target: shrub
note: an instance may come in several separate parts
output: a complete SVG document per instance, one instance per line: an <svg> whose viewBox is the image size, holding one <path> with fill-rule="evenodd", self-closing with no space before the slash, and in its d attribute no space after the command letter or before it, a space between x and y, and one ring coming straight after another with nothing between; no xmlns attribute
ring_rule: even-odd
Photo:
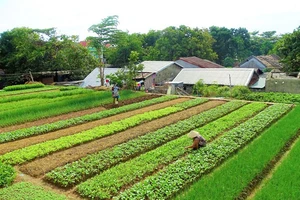
<svg viewBox="0 0 300 200"><path fill-rule="evenodd" d="M250 89L248 87L244 86L234 86L231 90L231 97L238 98L244 97L243 96L248 94L251 93Z"/></svg>
<svg viewBox="0 0 300 200"><path fill-rule="evenodd" d="M222 87L218 87L217 90L217 95L223 97L229 97L230 95L230 87L226 86L220 86Z"/></svg>
<svg viewBox="0 0 300 200"><path fill-rule="evenodd" d="M202 79L201 79L197 82L196 83L193 87L193 93L198 95L198 96L203 94L204 88L205 87L204 83Z"/></svg>
<svg viewBox="0 0 300 200"><path fill-rule="evenodd" d="M207 85L209 86L205 86L203 92L203 96L209 97L213 97L217 96L218 92L218 86L216 85Z"/></svg>

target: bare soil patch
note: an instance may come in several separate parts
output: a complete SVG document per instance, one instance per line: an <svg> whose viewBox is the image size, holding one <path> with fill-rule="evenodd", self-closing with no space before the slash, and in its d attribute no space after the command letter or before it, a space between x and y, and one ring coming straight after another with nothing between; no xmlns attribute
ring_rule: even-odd
<svg viewBox="0 0 300 200"><path fill-rule="evenodd" d="M145 123L110 136L106 137L87 143L68 149L58 152L54 153L43 158L37 159L33 161L20 166L19 170L20 169L23 173L28 174L34 177L39 177L43 175L56 167L64 165L68 163L79 159L85 156L113 146L122 143L139 136L158 129L188 118L192 116L222 104L226 101L211 101L201 105L179 112L170 115L150 122Z"/></svg>
<svg viewBox="0 0 300 200"><path fill-rule="evenodd" d="M161 103L149 106L139 109L123 113L117 115L86 123L59 130L52 132L23 139L6 143L0 144L0 154L2 154L18 149L35 144L47 141L48 140L52 140L61 137L74 134L79 132L110 123L113 121L117 121L120 120L139 114L146 112L163 108L182 102L189 100L189 98L179 98L177 99L176 99Z"/></svg>
<svg viewBox="0 0 300 200"><path fill-rule="evenodd" d="M117 106L112 104L109 104L105 105L80 111L72 112L67 114L63 114L58 116L51 117L22 124L0 128L0 133L7 132L19 129L26 128L34 126L38 126L43 124L52 123L57 121L64 120L76 117L79 117L88 114L90 114L102 111L106 109L108 109L116 107ZM159 97L161 95L150 94L144 96L132 99L125 100L121 100L118 105L119 106L127 105L129 104Z"/></svg>

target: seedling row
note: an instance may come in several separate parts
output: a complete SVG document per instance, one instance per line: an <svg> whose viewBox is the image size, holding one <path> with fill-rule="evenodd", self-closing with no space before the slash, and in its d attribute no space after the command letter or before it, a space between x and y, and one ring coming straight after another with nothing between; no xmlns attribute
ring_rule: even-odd
<svg viewBox="0 0 300 200"><path fill-rule="evenodd" d="M273 104L239 101L232 100L186 119L145 134L130 140L110 147L54 169L38 180L52 184L53 188L62 188L72 189L76 195L89 199L168 199L177 197L179 199L194 199L193 195L201 190L203 199L218 198L224 199L245 198L240 195L251 190L250 185L257 179L256 174L268 175L262 173L271 161L280 154L282 148L294 141L297 148L297 136L300 126L296 119L299 119L299 108L286 104ZM207 103L210 99L198 98L193 98L177 104L133 116L70 135L28 146L0 155L0 162L11 166L26 164L50 154L107 137L143 124L152 121ZM44 134L97 120L179 98L175 96L163 96L157 98L109 109L96 113L74 118L8 132L0 133L0 145L30 137ZM82 104L92 98L99 100L93 92L85 92L81 93L75 88L71 90L49 93L39 92L44 98L53 95L45 106L49 104L60 107L73 101L78 97ZM285 177L289 165L298 165L292 150L291 155L287 162L271 180L262 180L267 185L258 190L257 199L263 199L272 192L279 189L274 187ZM4 99L0 106L7 106L11 109L4 109L0 114L19 111L26 108L21 105L31 106L40 101L31 93L21 99L17 91L15 96L11 101ZM190 130L196 130L208 140L207 146L196 151L183 149L192 143L186 135ZM25 190L35 191L35 186L25 184L14 184L11 190L0 189L0 199L15 189L16 200ZM53 199L65 199L65 197L44 190L40 193ZM111 97L105 94L98 105L112 102ZM224 191L215 189L221 183L228 190L225 197ZM129 93L127 98L133 98L141 93ZM289 199L295 199L297 192L290 196L281 196ZM207 174L211 174L217 178L207 180ZM282 138L281 127L285 127L285 134ZM67 96L58 97L54 95L63 93ZM72 199L72 195L66 194L66 199ZM197 192L193 192L193 184L197 187ZM219 177L218 172L229 176ZM236 176L242 184L237 185ZM237 175L231 179L232 172ZM203 188L199 185L204 185L210 189ZM43 116L50 116L56 114L46 114ZM276 199L275 195L267 197ZM37 106L38 110L45 105ZM243 163L246 167L238 167ZM80 106L74 110L84 108ZM285 190L290 189L282 185ZM255 187L260 187L258 182ZM191 191L186 189L191 186ZM60 106L60 100L64 101ZM247 161L246 157L252 157ZM289 113L284 117L284 113ZM207 193L202 191L207 189ZM6 99L10 97L5 95ZM33 118L29 120L37 120ZM216 182L219 178L220 182Z"/></svg>

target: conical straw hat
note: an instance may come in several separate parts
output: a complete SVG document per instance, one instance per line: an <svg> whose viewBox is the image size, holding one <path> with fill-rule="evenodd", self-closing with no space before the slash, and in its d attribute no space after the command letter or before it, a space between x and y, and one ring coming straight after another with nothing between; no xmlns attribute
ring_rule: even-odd
<svg viewBox="0 0 300 200"><path fill-rule="evenodd" d="M194 131L190 131L187 135L189 138L193 138L201 135L196 131L192 130Z"/></svg>

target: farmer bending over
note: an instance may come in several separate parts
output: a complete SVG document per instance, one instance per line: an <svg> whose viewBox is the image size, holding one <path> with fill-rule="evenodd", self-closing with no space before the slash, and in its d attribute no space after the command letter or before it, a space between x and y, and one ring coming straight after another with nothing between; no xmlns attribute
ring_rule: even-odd
<svg viewBox="0 0 300 200"><path fill-rule="evenodd" d="M192 148L193 150L197 150L198 148L206 146L206 140L196 131L191 131L186 135L190 138L193 139L193 144L190 146L185 147L186 149L188 148Z"/></svg>

